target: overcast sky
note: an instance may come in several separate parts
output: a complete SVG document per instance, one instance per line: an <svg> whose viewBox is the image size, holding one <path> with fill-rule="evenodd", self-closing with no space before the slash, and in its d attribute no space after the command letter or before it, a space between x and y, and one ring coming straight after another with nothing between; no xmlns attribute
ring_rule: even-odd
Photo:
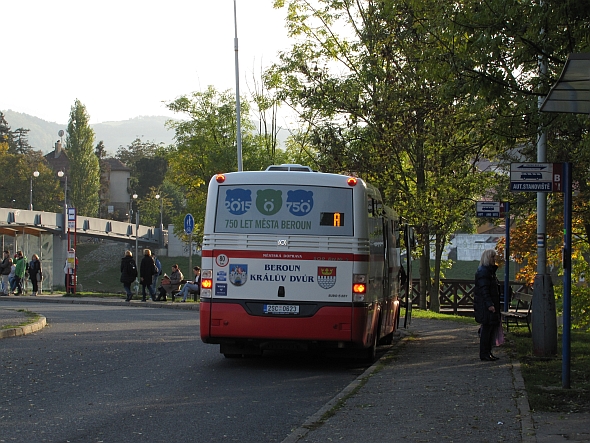
<svg viewBox="0 0 590 443"><path fill-rule="evenodd" d="M152 115L174 116L163 103L193 91L203 91L211 84L221 91L228 89L235 91L234 42L234 0L167 0L162 2L139 0L4 0L2 4L3 66L0 78L0 109L25 113L53 122L67 124L71 107L77 97L86 107L92 123L121 120ZM237 14L241 95L245 96L252 85L252 76L277 59L277 51L288 49L290 43L284 26L285 10L273 10L271 0L237 0Z"/></svg>

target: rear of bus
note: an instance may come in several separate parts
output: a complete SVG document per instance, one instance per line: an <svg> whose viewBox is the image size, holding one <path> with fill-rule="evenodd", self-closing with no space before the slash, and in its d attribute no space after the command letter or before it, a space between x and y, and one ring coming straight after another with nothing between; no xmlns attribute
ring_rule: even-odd
<svg viewBox="0 0 590 443"><path fill-rule="evenodd" d="M288 167L277 167L286 171L237 172L217 175L210 181L202 250L202 284L200 314L201 339L206 343L220 344L220 351L228 357L246 354L258 354L267 349L308 349L317 347L362 349L372 346L377 339L377 318L383 290L383 257L371 258L371 249L383 248L383 238L373 234L383 232L383 225L371 227L367 215L368 187L362 180L341 175L316 173L305 167L298 167L301 171L293 171Z"/></svg>

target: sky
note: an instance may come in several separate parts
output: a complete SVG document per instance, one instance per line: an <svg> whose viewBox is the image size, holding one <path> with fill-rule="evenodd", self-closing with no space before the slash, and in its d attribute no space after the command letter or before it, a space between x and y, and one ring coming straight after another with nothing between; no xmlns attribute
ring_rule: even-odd
<svg viewBox="0 0 590 443"><path fill-rule="evenodd" d="M205 90L211 84L219 91L235 90L234 0L173 0L157 1L135 0L4 0L2 4L2 27L4 64L0 78L0 109L30 114L48 121L66 124L72 106L77 98L86 106L92 124L155 115L179 117L168 110L164 104L182 95ZM239 50L240 94L244 98L253 86L253 76L259 79L261 69L276 61L278 52L289 49L290 43L285 26L286 9L273 10L273 0L236 0Z"/></svg>

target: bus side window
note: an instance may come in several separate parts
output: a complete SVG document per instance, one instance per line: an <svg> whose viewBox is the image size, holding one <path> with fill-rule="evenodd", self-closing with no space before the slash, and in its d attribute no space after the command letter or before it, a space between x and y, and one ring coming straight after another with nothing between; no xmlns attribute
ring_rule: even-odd
<svg viewBox="0 0 590 443"><path fill-rule="evenodd" d="M369 217L373 217L374 215L375 207L375 203L373 198L369 196L368 198L367 205L368 213Z"/></svg>

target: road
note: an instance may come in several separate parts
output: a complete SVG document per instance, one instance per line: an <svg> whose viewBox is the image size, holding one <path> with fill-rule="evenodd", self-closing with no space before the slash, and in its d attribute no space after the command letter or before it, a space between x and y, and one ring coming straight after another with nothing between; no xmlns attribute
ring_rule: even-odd
<svg viewBox="0 0 590 443"><path fill-rule="evenodd" d="M123 306L74 305L12 302L10 308L27 309L47 317L48 327L34 334L0 341L0 442L227 442L280 442L360 374L366 367L356 361L304 355L272 355L259 358L225 359L215 346L202 344L198 335L198 311L134 308Z"/></svg>

